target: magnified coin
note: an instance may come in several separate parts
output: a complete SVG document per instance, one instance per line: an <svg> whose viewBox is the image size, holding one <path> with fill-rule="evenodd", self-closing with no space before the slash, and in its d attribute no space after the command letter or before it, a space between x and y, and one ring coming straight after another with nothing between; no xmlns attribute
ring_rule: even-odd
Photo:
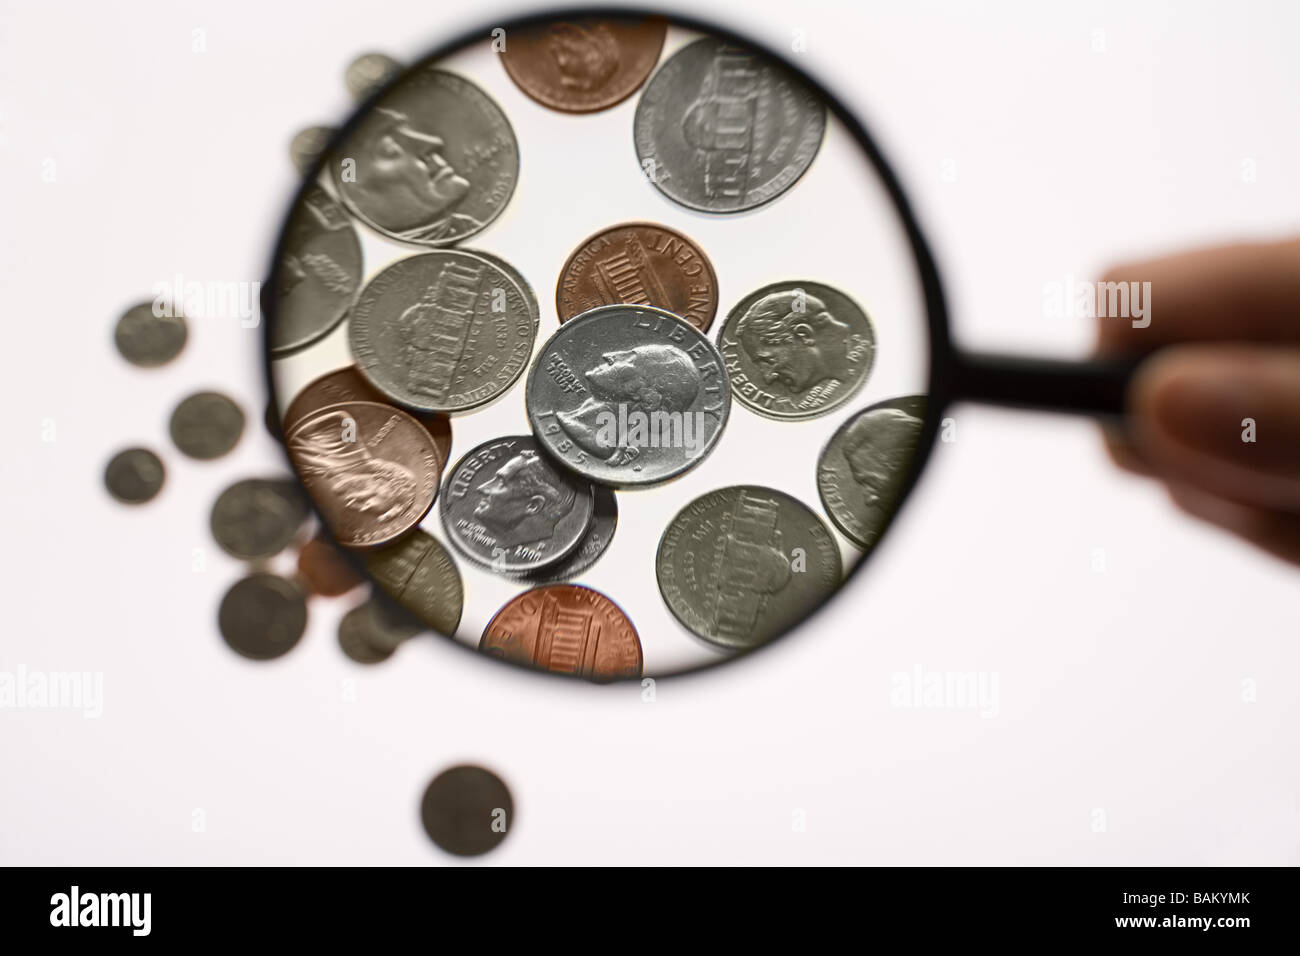
<svg viewBox="0 0 1300 956"><path fill-rule="evenodd" d="M169 428L172 439L180 451L190 457L202 460L211 460L226 454L235 447L244 429L245 416L237 404L226 396L216 392L206 391L193 394L178 404L170 419Z"/></svg>
<svg viewBox="0 0 1300 956"><path fill-rule="evenodd" d="M299 574L311 593L329 597L339 596L362 584L364 580L355 567L343 556L335 545L325 538L318 536L305 544L299 551L297 566Z"/></svg>
<svg viewBox="0 0 1300 956"><path fill-rule="evenodd" d="M823 505L837 528L859 548L868 549L874 545L894 513L919 445L924 423L926 403L924 396L908 396L878 403L854 415L838 428L820 455L817 470L818 489Z"/></svg>
<svg viewBox="0 0 1300 956"><path fill-rule="evenodd" d="M230 588L221 602L218 618L220 632L230 647L242 655L257 660L269 660L285 654L295 646L305 630L307 611L304 594L293 582L269 573L257 572L242 579Z"/></svg>
<svg viewBox="0 0 1300 956"><path fill-rule="evenodd" d="M564 323L541 349L527 382L526 402L530 423L539 443L567 467L593 481L618 487L649 484L669 479L693 467L707 455L721 435L731 407L727 374L718 351L704 335L676 315L644 306L612 305L590 310Z"/></svg>
<svg viewBox="0 0 1300 956"><path fill-rule="evenodd" d="M119 319L115 327L114 340L119 353L129 362L139 367L156 367L168 363L177 356L187 341L187 324L180 314L165 314L176 310L169 306L160 309L164 314L155 315L155 302L144 302L131 307Z"/></svg>
<svg viewBox="0 0 1300 956"><path fill-rule="evenodd" d="M290 430L307 415L325 406L354 401L360 401L390 404L389 399L371 385L356 367L352 365L329 372L308 383L294 398L283 415L284 429ZM449 459L452 440L450 420L447 415L439 413L411 413L424 427L432 439L444 466Z"/></svg>
<svg viewBox="0 0 1300 956"><path fill-rule="evenodd" d="M483 405L507 390L520 376L531 355L537 328L523 292L505 272L480 257L456 250L441 250L399 260L369 281L356 304L349 323L350 346L360 370L373 385L398 404L423 411L459 412Z"/></svg>
<svg viewBox="0 0 1300 956"><path fill-rule="evenodd" d="M730 312L719 335L719 346L725 359L733 394L742 404L767 417L780 420L801 420L823 415L845 403L866 381L875 356L875 334L866 313L847 295L825 284L807 281L784 281L765 286L744 297Z"/></svg>
<svg viewBox="0 0 1300 956"><path fill-rule="evenodd" d="M625 99L643 84L658 61L666 33L666 21L659 18L638 19L581 19L510 31L500 57L508 74L526 95L548 107L565 112L582 113L605 109Z"/></svg>
<svg viewBox="0 0 1300 956"><path fill-rule="evenodd" d="M468 557L503 574L528 574L561 560L578 549L591 523L594 506L592 485L559 470L541 450L532 436L515 436L488 441L469 452L448 472L440 504L441 519L449 540Z"/></svg>
<svg viewBox="0 0 1300 956"><path fill-rule="evenodd" d="M452 635L458 626L463 608L463 587L459 572L452 558L438 541L423 531L418 530L396 544L365 552L363 558L366 568L383 591L420 621L444 635Z"/></svg>
<svg viewBox="0 0 1300 956"><path fill-rule="evenodd" d="M597 306L619 303L647 305L671 312L701 331L707 331L716 316L718 304L717 279L709 259L690 239L675 231L655 223L629 223L613 226L588 238L568 259L561 271L556 290L556 308L561 322Z"/></svg>
<svg viewBox="0 0 1300 956"><path fill-rule="evenodd" d="M276 276L279 300L270 331L272 355L280 356L296 350L325 336L343 320L359 289L363 270L361 247L353 225L341 207L320 187L312 185L306 191L291 218Z"/></svg>
<svg viewBox="0 0 1300 956"><path fill-rule="evenodd" d="M697 498L676 515L663 534L656 557L656 573L660 591L671 612L687 628L710 643L733 651L756 647L797 623L837 588L841 577L841 555L832 533L812 511L793 497L769 488L745 485L723 488Z"/></svg>
<svg viewBox="0 0 1300 956"><path fill-rule="evenodd" d="M118 501L129 504L145 503L155 497L164 483L165 473L163 464L156 454L144 448L129 448L117 453L106 466L104 479L107 490Z"/></svg>
<svg viewBox="0 0 1300 956"><path fill-rule="evenodd" d="M277 555L292 541L309 512L309 506L299 485L295 481L280 479L246 479L229 486L216 499L210 517L210 527L214 538L222 549L234 557L250 561Z"/></svg>
<svg viewBox="0 0 1300 956"><path fill-rule="evenodd" d="M534 290L531 285L515 267L504 259L479 249L464 249L463 251L474 255L486 260L510 277L523 292L528 302L535 328L540 322L540 306Z"/></svg>
<svg viewBox="0 0 1300 956"><path fill-rule="evenodd" d="M378 595L350 610L340 621L337 635L340 645L349 658L360 663L376 663L388 659L402 642L420 633L420 625L401 608Z"/></svg>
<svg viewBox="0 0 1300 956"><path fill-rule="evenodd" d="M516 137L504 113L478 86L456 74L424 66L407 76L378 100L331 159L330 165L338 194L351 213L386 236L404 242L429 246L445 246L479 232L501 213L513 193L518 176L519 158Z"/></svg>
<svg viewBox="0 0 1300 956"><path fill-rule="evenodd" d="M556 563L540 569L528 577L537 581L556 582L574 578L595 564L605 552L612 541L618 522L618 511L615 491L603 485L593 485L594 503L592 522L581 542L572 554Z"/></svg>
<svg viewBox="0 0 1300 956"><path fill-rule="evenodd" d="M514 808L509 790L497 775L481 767L464 765L450 768L441 773L430 783L423 796L420 810L423 826L434 843L446 852L461 856L473 856L485 853L501 843L514 823Z"/></svg>
<svg viewBox="0 0 1300 956"><path fill-rule="evenodd" d="M312 126L299 131L291 140L289 149L290 159L300 175L305 176L310 173L317 158L325 149L336 131L332 127L320 126Z"/></svg>
<svg viewBox="0 0 1300 956"><path fill-rule="evenodd" d="M717 213L740 212L769 202L790 188L810 166L821 144L827 119L824 103L783 67L757 52L717 38L701 38L682 48L664 63L650 81L638 102L634 122L635 145L644 175L665 195L688 208Z"/></svg>
<svg viewBox="0 0 1300 956"><path fill-rule="evenodd" d="M441 462L431 437L415 419L392 406L367 402L347 402L322 408L300 420L288 434L286 443L291 461L338 543L352 547L372 547L391 542L415 527L431 507L437 491Z"/></svg>
<svg viewBox="0 0 1300 956"><path fill-rule="evenodd" d="M535 588L511 599L488 624L479 645L480 650L490 655L538 669L577 676L597 682L641 677L643 666L642 648L636 629L617 604L600 592L579 585L555 584Z"/></svg>
<svg viewBox="0 0 1300 956"><path fill-rule="evenodd" d="M366 99L396 77L402 70L402 65L391 57L381 53L368 53L357 57L346 67L344 79L347 89L355 100L361 101Z"/></svg>

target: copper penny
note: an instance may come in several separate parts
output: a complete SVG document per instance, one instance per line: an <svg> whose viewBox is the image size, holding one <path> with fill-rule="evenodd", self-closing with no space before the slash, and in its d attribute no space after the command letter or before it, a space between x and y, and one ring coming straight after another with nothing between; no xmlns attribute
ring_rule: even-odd
<svg viewBox="0 0 1300 956"><path fill-rule="evenodd" d="M326 373L306 385L293 399L282 418L284 433L289 432L307 414L325 406L346 402L359 401L391 405L390 401L368 382L354 364ZM452 443L450 419L446 414L407 411L423 425L433 440L440 456L441 468L449 459Z"/></svg>
<svg viewBox="0 0 1300 956"><path fill-rule="evenodd" d="M441 461L431 436L412 416L391 406L378 403L355 401L330 405L306 415L287 432L286 443L291 461L338 543L348 547L373 547L392 542L414 528L433 505L440 477Z"/></svg>
<svg viewBox="0 0 1300 956"><path fill-rule="evenodd" d="M365 579L335 545L323 537L318 536L305 544L299 552L297 566L302 579L313 594L329 597L342 595L362 583Z"/></svg>
<svg viewBox="0 0 1300 956"><path fill-rule="evenodd" d="M703 333L711 326L718 308L717 280L712 265L700 248L684 235L657 223L635 222L612 226L588 238L574 251L562 268L556 290L556 307L561 323L597 306L617 304L647 305L673 312Z"/></svg>
<svg viewBox="0 0 1300 956"><path fill-rule="evenodd" d="M599 111L623 101L643 84L659 60L666 33L666 21L657 17L641 19L579 19L545 24L510 32L500 56L509 76L524 93L547 107L565 112L580 113Z"/></svg>
<svg viewBox="0 0 1300 956"><path fill-rule="evenodd" d="M498 611L486 628L478 648L487 654L530 667L597 681L638 678L642 675L643 657L638 633L624 612L610 599L600 592L578 585L557 584L534 588L513 598Z"/></svg>

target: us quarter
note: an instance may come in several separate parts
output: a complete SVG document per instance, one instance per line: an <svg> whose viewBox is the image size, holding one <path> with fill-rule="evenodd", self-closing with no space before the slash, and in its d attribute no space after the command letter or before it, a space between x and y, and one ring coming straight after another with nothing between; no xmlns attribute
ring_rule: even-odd
<svg viewBox="0 0 1300 956"><path fill-rule="evenodd" d="M873 547L895 512L920 443L926 412L926 399L922 396L908 396L878 403L852 416L838 428L820 455L817 468L818 489L823 505L837 528L859 548L866 549Z"/></svg>
<svg viewBox="0 0 1300 956"><path fill-rule="evenodd" d="M591 523L595 502L591 485L560 470L540 450L532 435L492 439L469 452L448 472L439 508L446 535L466 556L503 574L526 575L563 559L578 549Z"/></svg>
<svg viewBox="0 0 1300 956"><path fill-rule="evenodd" d="M185 318L168 308L162 315L156 314L153 302L144 302L131 307L120 318L115 328L114 338L117 349L126 360L139 367L151 368L163 365L175 358L185 345L188 336Z"/></svg>
<svg viewBox="0 0 1300 956"><path fill-rule="evenodd" d="M810 166L822 142L826 121L825 103L786 69L758 52L717 38L705 38L690 43L667 60L650 80L637 105L634 121L635 146L644 175L665 195L688 208L715 213L741 212L769 202L790 188Z"/></svg>
<svg viewBox="0 0 1300 956"><path fill-rule="evenodd" d="M780 420L802 420L825 414L845 403L865 382L873 363L876 347L873 326L862 308L843 292L821 283L806 281L784 281L762 287L743 298L730 312L719 334L719 345L725 360L734 396L743 404L761 415Z"/></svg>
<svg viewBox="0 0 1300 956"><path fill-rule="evenodd" d="M399 260L374 277L363 290L349 323L349 342L359 369L373 385L392 400L411 409L428 412L458 412L480 406L499 396L519 378L532 353L537 327L524 294L505 272L478 256L456 250L441 250Z"/></svg>
<svg viewBox="0 0 1300 956"><path fill-rule="evenodd" d="M723 488L697 498L676 515L663 534L656 557L656 573L660 592L671 612L689 630L714 645L731 651L746 650L762 644L799 622L838 587L841 576L840 552L832 533L810 509L787 494L770 488L744 485Z"/></svg>
<svg viewBox="0 0 1300 956"><path fill-rule="evenodd" d="M366 568L384 592L423 623L444 635L452 635L458 626L463 608L463 587L460 574L452 557L438 541L423 531L417 530L396 544L364 552L363 559Z"/></svg>
<svg viewBox="0 0 1300 956"><path fill-rule="evenodd" d="M178 449L189 457L201 460L210 460L220 457L233 449L241 437L245 422L244 413L234 401L221 393L206 391L190 395L179 403L173 412L169 424L170 434Z"/></svg>
<svg viewBox="0 0 1300 956"><path fill-rule="evenodd" d="M541 349L528 378L526 403L530 424L539 442L566 467L595 482L619 487L652 484L675 476L695 466L712 450L722 433L729 415L730 395L726 371L719 352L705 336L682 319L666 311L642 306L612 305L592 309L564 323Z"/></svg>
<svg viewBox="0 0 1300 956"><path fill-rule="evenodd" d="M338 194L349 211L382 234L399 241L428 246L449 245L481 231L503 211L515 188L519 166L518 144L509 122L499 107L475 83L447 71L422 66L383 94L329 161Z"/></svg>

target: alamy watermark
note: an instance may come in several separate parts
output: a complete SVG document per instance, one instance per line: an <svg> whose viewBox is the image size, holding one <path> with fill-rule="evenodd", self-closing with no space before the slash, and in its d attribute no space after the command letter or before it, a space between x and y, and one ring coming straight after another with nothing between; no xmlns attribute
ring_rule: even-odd
<svg viewBox="0 0 1300 956"><path fill-rule="evenodd" d="M84 718L97 719L103 715L103 672L49 672L29 669L24 665L19 665L16 672L0 671L0 709L26 710L49 709L80 710Z"/></svg>
<svg viewBox="0 0 1300 956"><path fill-rule="evenodd" d="M259 281L236 280L232 281L188 281L179 272L170 279L154 282L152 310L155 317L169 317L178 313L192 319L237 319L243 328L256 328L260 323L260 305L261 285Z"/></svg>
<svg viewBox="0 0 1300 956"><path fill-rule="evenodd" d="M625 449L660 448L681 448L693 453L700 451L709 441L705 412L655 411L647 412L635 407L630 409L626 403L618 403L617 410L605 409L597 413L595 439L599 446L606 448L616 447Z"/></svg>
<svg viewBox="0 0 1300 956"><path fill-rule="evenodd" d="M1064 281L1050 281L1043 285L1043 307L1045 317L1078 319L1099 318L1128 318L1134 328L1147 328L1151 321L1151 283L1147 281L1077 281L1073 275L1067 275Z"/></svg>
<svg viewBox="0 0 1300 956"><path fill-rule="evenodd" d="M895 672L891 677L890 703L894 708L919 709L974 710L983 718L989 719L997 717L999 712L999 672L928 671L918 664L909 671Z"/></svg>

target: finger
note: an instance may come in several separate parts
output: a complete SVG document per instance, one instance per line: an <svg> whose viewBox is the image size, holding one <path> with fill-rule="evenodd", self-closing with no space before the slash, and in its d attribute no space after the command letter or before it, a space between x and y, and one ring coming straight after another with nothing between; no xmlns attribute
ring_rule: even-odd
<svg viewBox="0 0 1300 956"><path fill-rule="evenodd" d="M1143 352L1165 345L1186 341L1294 342L1300 339L1300 238L1282 242L1242 244L1199 250L1152 260L1118 265L1108 270L1101 281L1136 283L1140 294L1144 288L1145 328L1134 327L1134 320L1127 317L1102 317L1110 303L1097 296L1098 351L1105 353Z"/></svg>
<svg viewBox="0 0 1300 956"><path fill-rule="evenodd" d="M1285 560L1300 564L1300 515L1268 510L1223 499L1192 486L1173 484L1168 487L1171 498L1186 513L1224 529Z"/></svg>
<svg viewBox="0 0 1300 956"><path fill-rule="evenodd" d="M1148 359L1137 371L1129 392L1130 433L1142 456L1160 476L1173 483L1187 484L1243 504L1300 513L1300 348L1186 345L1171 347Z"/></svg>

